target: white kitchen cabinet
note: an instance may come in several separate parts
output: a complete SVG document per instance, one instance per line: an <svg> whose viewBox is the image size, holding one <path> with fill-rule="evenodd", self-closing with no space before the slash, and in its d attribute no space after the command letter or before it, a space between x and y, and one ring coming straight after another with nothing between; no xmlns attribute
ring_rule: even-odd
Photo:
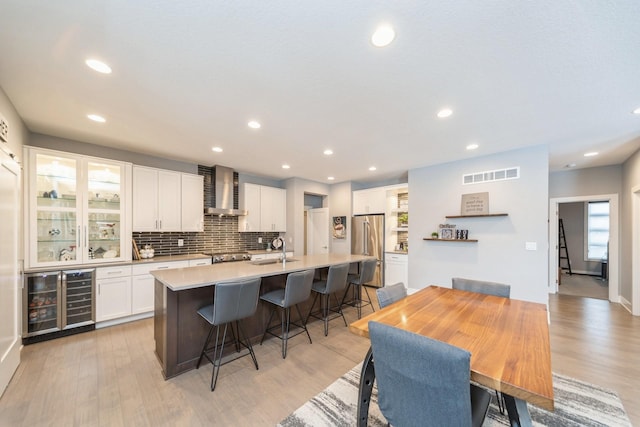
<svg viewBox="0 0 640 427"><path fill-rule="evenodd" d="M27 268L121 261L131 259L130 229L130 217L131 195L130 191L131 167L130 163L109 160L44 149L25 147L27 187L25 203L28 222L26 228Z"/></svg>
<svg viewBox="0 0 640 427"><path fill-rule="evenodd" d="M202 176L140 166L133 166L133 231L159 231L163 232L176 231L203 231L204 220L203 181Z"/></svg>
<svg viewBox="0 0 640 427"><path fill-rule="evenodd" d="M133 166L133 231L181 231L181 173L139 166Z"/></svg>
<svg viewBox="0 0 640 427"><path fill-rule="evenodd" d="M282 232L286 231L286 190L278 188L262 186L261 189L261 207L260 211L261 217L261 225L262 231L273 231Z"/></svg>
<svg viewBox="0 0 640 427"><path fill-rule="evenodd" d="M388 286L400 282L404 283L406 289L409 286L408 281L408 255L404 254L389 253L385 253L385 285Z"/></svg>
<svg viewBox="0 0 640 427"><path fill-rule="evenodd" d="M115 267L106 267L96 269L96 285L97 289L96 302L96 321L99 322L118 318L130 315L132 310L131 301L131 266L117 266Z"/></svg>
<svg viewBox="0 0 640 427"><path fill-rule="evenodd" d="M152 263L137 264L132 267L131 276L131 314L137 314L150 312L154 310L154 286L155 280L150 271L174 268L182 268L191 266L191 262L202 261L206 262L208 260L202 260L180 261L175 261Z"/></svg>
<svg viewBox="0 0 640 427"><path fill-rule="evenodd" d="M386 190L384 187L376 188L353 191L353 215L372 214L384 214L386 209Z"/></svg>
<svg viewBox="0 0 640 427"><path fill-rule="evenodd" d="M286 190L278 188L246 183L243 185L240 203L240 209L245 209L249 214L239 217L238 224L238 231L243 232L286 232Z"/></svg>
<svg viewBox="0 0 640 427"><path fill-rule="evenodd" d="M189 260L188 262L188 266L191 267L196 266L211 265L212 263L212 258L210 257L205 259Z"/></svg>
<svg viewBox="0 0 640 427"><path fill-rule="evenodd" d="M204 231L204 199L203 195L204 189L204 177L200 175L182 174L181 177L181 231L186 232L197 232Z"/></svg>

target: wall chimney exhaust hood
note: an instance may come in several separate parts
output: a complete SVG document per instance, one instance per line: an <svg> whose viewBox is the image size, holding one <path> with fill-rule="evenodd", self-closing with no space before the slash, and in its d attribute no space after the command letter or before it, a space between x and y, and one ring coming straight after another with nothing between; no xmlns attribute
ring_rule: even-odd
<svg viewBox="0 0 640 427"><path fill-rule="evenodd" d="M228 216L242 216L247 215L247 210L234 209L234 173L233 169L216 164L214 173L212 187L213 194L212 200L215 200L215 206L205 207L205 214L211 215Z"/></svg>

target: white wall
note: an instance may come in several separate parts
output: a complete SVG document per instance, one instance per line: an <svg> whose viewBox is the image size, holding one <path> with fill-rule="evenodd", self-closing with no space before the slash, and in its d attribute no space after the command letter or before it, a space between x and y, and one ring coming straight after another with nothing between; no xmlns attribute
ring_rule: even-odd
<svg viewBox="0 0 640 427"><path fill-rule="evenodd" d="M512 298L544 303L548 300L548 163L548 150L546 146L537 146L467 160L410 170L409 175L411 227L409 233L409 281L414 289L430 285L451 286L451 278L455 276L500 282L510 284ZM460 214L461 194L489 191L491 213L509 213L507 217L453 219L446 220L445 215ZM506 168L520 166L520 179L462 186L462 174ZM458 228L469 229L469 239L479 239L477 243L436 242L423 241L444 222L457 224ZM534 242L538 245L535 251L525 250L525 242Z"/></svg>
<svg viewBox="0 0 640 427"><path fill-rule="evenodd" d="M330 187L329 202L329 207L330 217L339 216L345 216L347 219L347 234L345 239L337 239L331 238L330 247L331 253L346 254L351 254L351 231L349 227L351 226L352 206L352 186L351 182L345 182L343 183L335 184Z"/></svg>
<svg viewBox="0 0 640 427"><path fill-rule="evenodd" d="M622 192L621 215L621 248L620 252L621 256L620 269L620 295L629 302L632 302L632 273L635 268L636 275L640 275L640 254L633 254L632 243L632 231L635 229L631 222L634 221L636 231L640 226L640 218L632 218L632 212L633 196L632 191L640 186L640 150L638 150L622 165ZM640 307L634 307L634 312L640 311Z"/></svg>
<svg viewBox="0 0 640 427"><path fill-rule="evenodd" d="M550 173L549 178L549 198L585 196L605 194L620 194L622 186L622 165L611 166L597 167L563 171Z"/></svg>

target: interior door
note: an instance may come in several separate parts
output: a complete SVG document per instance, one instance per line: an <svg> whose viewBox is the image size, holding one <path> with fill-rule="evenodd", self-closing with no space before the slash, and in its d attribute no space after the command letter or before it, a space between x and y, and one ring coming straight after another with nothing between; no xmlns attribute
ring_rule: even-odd
<svg viewBox="0 0 640 427"><path fill-rule="evenodd" d="M20 319L21 311L20 296L20 274L18 266L18 258L19 246L18 241L19 225L19 213L20 171L18 165L4 153L0 151L0 204L0 236L3 236L0 240L0 396L2 395L20 362Z"/></svg>
<svg viewBox="0 0 640 427"><path fill-rule="evenodd" d="M308 242L307 253L308 255L319 254L325 254L329 253L329 239L330 233L329 208L317 208L315 209L308 209L307 214L308 226L307 230L308 234Z"/></svg>

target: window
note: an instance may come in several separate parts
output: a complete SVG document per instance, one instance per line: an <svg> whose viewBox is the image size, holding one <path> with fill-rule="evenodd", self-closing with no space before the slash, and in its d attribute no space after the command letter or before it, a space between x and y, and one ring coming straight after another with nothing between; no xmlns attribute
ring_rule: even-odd
<svg viewBox="0 0 640 427"><path fill-rule="evenodd" d="M599 261L608 257L609 225L609 201L601 202L587 202L587 218L586 259L592 261Z"/></svg>

